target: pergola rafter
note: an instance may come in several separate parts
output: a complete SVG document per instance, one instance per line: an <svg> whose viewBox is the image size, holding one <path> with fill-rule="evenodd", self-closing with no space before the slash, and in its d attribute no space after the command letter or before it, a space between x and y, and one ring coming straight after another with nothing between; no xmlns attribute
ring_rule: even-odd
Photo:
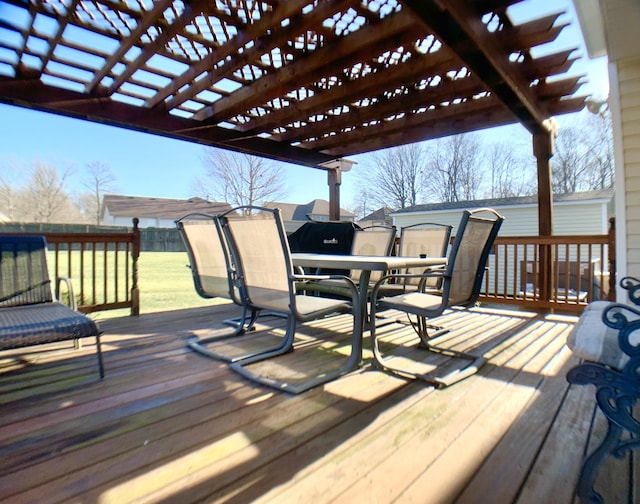
<svg viewBox="0 0 640 504"><path fill-rule="evenodd" d="M114 2L106 0L7 0L0 3L0 101L294 163L326 169L329 161L368 151L516 122L522 123L533 135L550 135L546 122L554 115L578 111L584 106L584 97L577 96L581 78L566 75L574 61L568 49L534 58L533 48L552 43L565 28L558 12L515 25L510 16L510 7L522 0L241 0L162 0L155 2ZM537 140L536 154L546 157L543 146L553 143ZM332 200L332 210L340 205Z"/></svg>

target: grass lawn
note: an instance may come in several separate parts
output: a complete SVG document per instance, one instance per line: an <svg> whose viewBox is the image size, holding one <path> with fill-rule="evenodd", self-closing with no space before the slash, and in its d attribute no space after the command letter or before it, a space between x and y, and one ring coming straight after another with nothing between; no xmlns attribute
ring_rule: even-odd
<svg viewBox="0 0 640 504"><path fill-rule="evenodd" d="M186 252L141 252L139 263L140 313L148 313L202 306L207 306L230 301L215 299L206 299L199 296L195 290L190 269L188 267L189 262ZM90 315L97 320L118 316L125 316L131 314L129 309L98 312Z"/></svg>

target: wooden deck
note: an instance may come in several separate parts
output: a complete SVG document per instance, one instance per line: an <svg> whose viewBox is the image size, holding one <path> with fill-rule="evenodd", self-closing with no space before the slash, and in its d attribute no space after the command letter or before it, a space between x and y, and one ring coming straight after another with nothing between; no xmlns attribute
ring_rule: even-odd
<svg viewBox="0 0 640 504"><path fill-rule="evenodd" d="M80 351L63 344L0 354L0 503L248 502L284 502L549 503L574 503L574 484L589 439L602 437L602 421L595 413L592 387L570 387L564 378L568 369L577 363L563 344L575 318L541 316L530 313L481 309L449 312L437 321L450 329L443 344L483 352L490 360L479 374L441 391L398 378L368 367L296 397L255 385L229 370L226 364L198 355L184 346L188 336L220 332L222 318L238 312L232 304L103 321L106 379L98 381L95 348L88 340ZM305 376L313 366L335 366L344 353L351 317L342 316L303 326L298 350L269 365L269 372ZM598 486L608 502L639 502L630 492L633 466L628 459L609 461L599 475ZM390 343L411 354L412 328L394 323L384 328ZM231 343L238 350L263 338L278 337L281 332L264 330ZM271 327L282 326L280 318L267 320Z"/></svg>

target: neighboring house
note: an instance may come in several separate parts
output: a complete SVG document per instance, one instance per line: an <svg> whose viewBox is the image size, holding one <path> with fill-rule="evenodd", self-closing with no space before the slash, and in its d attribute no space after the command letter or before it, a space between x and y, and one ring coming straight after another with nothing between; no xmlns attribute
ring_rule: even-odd
<svg viewBox="0 0 640 504"><path fill-rule="evenodd" d="M284 222L287 233L292 233L304 223L310 221L329 221L329 201L321 199L315 199L308 203L304 204L296 204L280 202L266 202L263 206L269 208L279 208ZM353 222L355 218L354 214L343 209L340 209L340 221L349 221Z"/></svg>
<svg viewBox="0 0 640 504"><path fill-rule="evenodd" d="M478 200L463 202L424 204L393 212L394 222L400 233L402 227L423 222L430 222L453 225L452 235L455 235L463 210L491 207L505 217L498 236L538 236L538 205L537 196L517 197ZM553 225L554 235L603 235L608 233L609 219L613 214L613 189L592 191L553 195ZM519 272L507 271L505 285L511 286L521 283L524 289L526 282L526 275L531 273L533 266L520 260ZM607 272L601 270L607 263L597 256L591 266L593 279L596 275L607 276ZM502 286L505 274L500 267L492 263L491 257L488 264L490 268L495 268L499 271L497 281ZM509 251L508 263L513 264L517 259ZM570 253L569 261L575 261L574 253ZM514 275L518 275L518 282L515 281ZM508 289L507 293L514 294Z"/></svg>
<svg viewBox="0 0 640 504"><path fill-rule="evenodd" d="M640 277L640 83L640 31L637 24L640 19L640 2L636 0L573 0L590 57L594 58L606 55L608 59L610 90L608 105L612 117L616 173L616 195L615 199L616 217L616 263L618 279L628 275ZM617 294L619 300L627 300L627 294L620 287Z"/></svg>
<svg viewBox="0 0 640 504"><path fill-rule="evenodd" d="M139 218L139 228L155 227L160 228L175 228L175 221L188 214L197 212L211 214L219 214L232 208L228 203L212 202L196 197L185 200L175 199L140 197L108 194L104 195L101 221L102 225L131 226L133 217Z"/></svg>
<svg viewBox="0 0 640 504"><path fill-rule="evenodd" d="M396 211L391 214L398 230L405 226L422 222L433 222L452 225L454 235L463 210L487 207L493 208L506 218L500 231L500 236L538 236L538 207L537 196L516 197L478 200L463 202L422 204ZM609 217L613 216L613 189L591 191L554 195L553 216L553 225L554 235L603 234L608 233Z"/></svg>
<svg viewBox="0 0 640 504"><path fill-rule="evenodd" d="M383 207L369 214L362 219L357 222L360 227L379 226L391 226L393 223L393 219L391 216L394 210L389 207Z"/></svg>

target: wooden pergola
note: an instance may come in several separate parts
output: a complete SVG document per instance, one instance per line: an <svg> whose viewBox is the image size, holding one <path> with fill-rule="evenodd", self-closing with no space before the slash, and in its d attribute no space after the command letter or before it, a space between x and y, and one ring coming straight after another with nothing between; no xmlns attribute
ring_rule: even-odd
<svg viewBox="0 0 640 504"><path fill-rule="evenodd" d="M557 21L562 12L514 25L508 9L521 0L164 0L153 1L67 0L0 1L0 102L33 108L329 171L331 218L339 218L340 160L361 153L520 121L531 132L538 164L540 235L551 235L551 184L550 167L553 133L547 122L552 116L581 110L586 99L576 95L581 77L565 76L574 61L572 49L533 58L531 49L554 41L566 25Z"/></svg>

